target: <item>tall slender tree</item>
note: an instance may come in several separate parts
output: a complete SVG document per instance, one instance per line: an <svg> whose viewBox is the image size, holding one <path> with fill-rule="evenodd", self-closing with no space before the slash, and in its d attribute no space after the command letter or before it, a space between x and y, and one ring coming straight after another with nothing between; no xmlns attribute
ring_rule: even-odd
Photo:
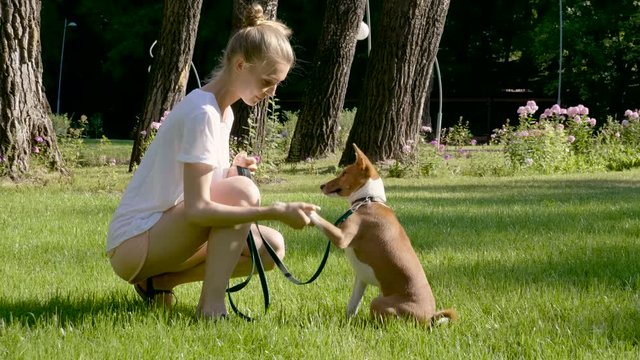
<svg viewBox="0 0 640 360"><path fill-rule="evenodd" d="M253 107L248 106L241 99L232 105L234 116L234 122L231 132L231 136L244 141L254 141L250 145L259 153L266 135L266 121L268 113L269 100L265 98ZM243 27L243 19L246 7L249 4L243 0L234 0L233 5L233 14L232 27L234 32ZM261 5L263 9L265 18L271 20L276 19L278 2L277 0L257 0L252 2ZM249 122L250 118L254 123L251 125L255 126L255 139L250 139L250 126Z"/></svg>
<svg viewBox="0 0 640 360"><path fill-rule="evenodd" d="M379 30L375 31L378 35L373 38L373 47L365 78L365 84L356 116L347 143L356 143L369 157L372 161L377 161L401 157L406 146L417 139L430 77L449 6L449 0L388 0L384 2ZM352 146L347 146L340 160L341 166L352 162L355 158Z"/></svg>
<svg viewBox="0 0 640 360"><path fill-rule="evenodd" d="M308 157L316 158L337 151L339 126L338 119L343 106L356 45L356 36L359 25L363 18L366 1L362 0L352 1L328 0L324 20L323 28L318 45L309 82L288 155L287 161L299 161Z"/></svg>
<svg viewBox="0 0 640 360"><path fill-rule="evenodd" d="M202 0L165 0L162 26L156 49L156 53L151 68L150 80L142 117L137 125L132 153L130 162L129 171L133 170L140 162L145 150L146 139L150 136L150 128L151 122L159 120L164 112L171 109L176 103L184 97L195 43L202 4Z"/></svg>
<svg viewBox="0 0 640 360"><path fill-rule="evenodd" d="M49 168L65 172L50 117L51 109L45 96L42 75L43 70L41 57L40 26L41 0L0 0L0 161L0 166L4 167L7 175L15 181L24 177L30 170L29 166L33 146L37 145L43 148L42 155L46 156Z"/></svg>

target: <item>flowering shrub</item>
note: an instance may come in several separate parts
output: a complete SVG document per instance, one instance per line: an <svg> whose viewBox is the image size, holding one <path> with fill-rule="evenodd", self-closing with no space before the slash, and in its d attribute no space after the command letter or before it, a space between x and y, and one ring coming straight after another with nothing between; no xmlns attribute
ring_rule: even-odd
<svg viewBox="0 0 640 360"><path fill-rule="evenodd" d="M533 117L539 108L534 101L529 101L527 105L518 109L520 123L516 126L510 126L508 122L500 129L494 130L492 140L504 146L504 151L512 167L516 170L526 170L545 173L551 173L565 170L572 155L570 149L575 137L570 138L562 123L568 111L557 106L546 110L538 121Z"/></svg>
<svg viewBox="0 0 640 360"><path fill-rule="evenodd" d="M601 128L599 132L594 131L597 121L589 116L589 109L582 105L567 108L563 108L556 104L542 113L538 119L533 118L538 109L534 101L529 101L526 106L518 108L519 120L518 126L509 126L508 123L500 129L495 130L492 139L503 145L506 154L513 167L520 170L527 169L537 172L548 173L575 170L594 169L621 169L640 165L638 151L640 147L640 117L637 111L626 110L624 120L620 123L610 118Z"/></svg>
<svg viewBox="0 0 640 360"><path fill-rule="evenodd" d="M463 123L462 118L460 118L457 124L452 127L447 129L443 129L441 136L441 142L447 145L456 147L457 148L468 145L472 140L473 137L469 129L469 125L468 121Z"/></svg>
<svg viewBox="0 0 640 360"><path fill-rule="evenodd" d="M68 121L69 125L64 136L58 137L58 143L61 155L67 167L70 168L76 167L80 165L81 152L84 146L84 142L83 140L85 131L88 121L87 116L81 115L77 121ZM67 115L63 115L60 121L62 123Z"/></svg>

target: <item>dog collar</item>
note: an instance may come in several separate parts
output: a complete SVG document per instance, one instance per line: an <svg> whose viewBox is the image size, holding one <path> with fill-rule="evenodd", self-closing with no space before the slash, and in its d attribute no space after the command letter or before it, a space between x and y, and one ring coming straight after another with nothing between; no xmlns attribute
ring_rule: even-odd
<svg viewBox="0 0 640 360"><path fill-rule="evenodd" d="M370 203L375 202L381 203L381 204L386 206L382 200L376 198L371 196L360 198L354 201L349 209L334 223L335 227L339 225L345 221L354 213L361 207Z"/></svg>

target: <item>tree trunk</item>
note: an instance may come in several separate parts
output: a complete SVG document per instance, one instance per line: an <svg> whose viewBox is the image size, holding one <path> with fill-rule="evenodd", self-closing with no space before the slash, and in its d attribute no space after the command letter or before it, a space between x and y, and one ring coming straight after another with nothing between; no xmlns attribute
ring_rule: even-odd
<svg viewBox="0 0 640 360"><path fill-rule="evenodd" d="M268 113L269 99L265 98L253 107L246 105L241 99L232 105L234 116L234 121L231 132L231 137L235 138L242 142L249 142L249 145L255 153L260 153L266 134L266 121ZM233 17L232 21L233 33L243 27L243 20L246 6L253 3L257 3L261 5L263 9L265 18L271 20L276 19L278 0L260 0L249 2L242 0L233 0ZM255 126L255 138L251 139L250 132L250 126ZM251 117L253 124L248 124Z"/></svg>
<svg viewBox="0 0 640 360"><path fill-rule="evenodd" d="M202 0L165 0L164 7L163 21L159 39L156 47L157 53L152 64L149 84L142 117L137 125L129 169L130 172L139 164L146 149L146 141L150 135L150 123L159 120L165 111L169 110L184 97L196 38L201 8Z"/></svg>
<svg viewBox="0 0 640 360"><path fill-rule="evenodd" d="M50 118L51 109L44 92L42 77L43 70L41 56L40 31L41 25L40 20L41 0L0 0L0 47L0 169L4 168L6 173L12 180L17 181L29 173L29 164L34 146L38 145L41 156L46 156L48 165L52 169L66 173L58 147L56 138Z"/></svg>
<svg viewBox="0 0 640 360"><path fill-rule="evenodd" d="M405 146L416 139L419 131L429 79L432 74L434 61L442 33L450 0L388 0L384 2L379 30L373 33L380 34L375 38L365 79L365 84L356 116L340 164L345 165L354 161L355 157L351 143L356 143L368 156L373 162L402 157Z"/></svg>
<svg viewBox="0 0 640 360"><path fill-rule="evenodd" d="M305 95L288 156L287 161L293 162L308 158L315 158L322 157L337 150L338 142L339 124L338 120L343 106L349 78L350 70L356 47L356 36L359 25L363 17L366 1L362 0L352 1L328 0L323 27L314 61L314 66Z"/></svg>

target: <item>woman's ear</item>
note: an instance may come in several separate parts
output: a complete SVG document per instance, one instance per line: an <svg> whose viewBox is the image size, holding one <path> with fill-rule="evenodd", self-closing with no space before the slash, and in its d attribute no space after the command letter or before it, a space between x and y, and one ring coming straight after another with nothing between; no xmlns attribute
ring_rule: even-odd
<svg viewBox="0 0 640 360"><path fill-rule="evenodd" d="M245 60L240 56L238 56L234 58L233 63L233 67L236 72L242 72L248 65Z"/></svg>

